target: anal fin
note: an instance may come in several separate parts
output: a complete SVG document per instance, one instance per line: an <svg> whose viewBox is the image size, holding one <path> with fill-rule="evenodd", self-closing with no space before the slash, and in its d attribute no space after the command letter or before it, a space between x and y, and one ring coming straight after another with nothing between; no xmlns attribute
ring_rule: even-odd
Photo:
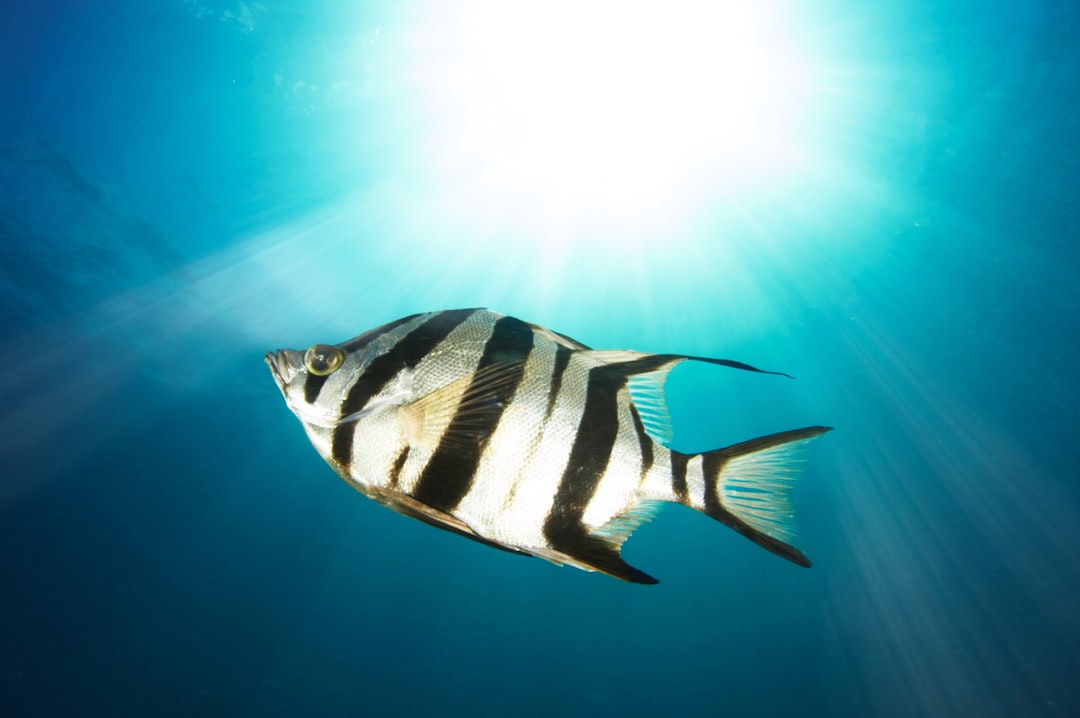
<svg viewBox="0 0 1080 718"><path fill-rule="evenodd" d="M592 531L581 525L563 527L549 537L553 547L531 548L526 549L537 556L560 565L568 564L587 571L597 571L628 582L654 585L660 581L627 563L621 558L621 546L636 529L656 516L662 506L660 502L649 501L640 503Z"/></svg>
<svg viewBox="0 0 1080 718"><path fill-rule="evenodd" d="M583 533L580 536L568 541L558 548L538 547L530 547L524 550L533 555L559 565L571 565L584 570L600 572L627 582L643 584L659 584L657 579L625 562L621 557L619 551L608 542L601 538Z"/></svg>

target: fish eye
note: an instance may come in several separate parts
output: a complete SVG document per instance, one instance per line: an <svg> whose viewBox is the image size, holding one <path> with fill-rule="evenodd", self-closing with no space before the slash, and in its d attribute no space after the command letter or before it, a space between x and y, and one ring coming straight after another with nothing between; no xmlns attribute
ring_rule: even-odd
<svg viewBox="0 0 1080 718"><path fill-rule="evenodd" d="M345 356L344 352L336 346L321 344L316 344L307 349L304 356L304 364L309 373L318 376L328 375L340 368L343 363Z"/></svg>

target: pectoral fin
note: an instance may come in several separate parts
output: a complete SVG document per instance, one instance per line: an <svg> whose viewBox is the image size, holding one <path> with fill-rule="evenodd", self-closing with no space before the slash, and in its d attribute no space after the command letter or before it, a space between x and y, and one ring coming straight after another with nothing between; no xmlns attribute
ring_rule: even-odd
<svg viewBox="0 0 1080 718"><path fill-rule="evenodd" d="M521 362L492 364L473 375L466 375L399 408L398 419L404 436L412 447L434 450L441 441L458 442L465 441L474 443L482 438L481 431L491 426L490 417L500 412L503 404L510 399L508 395L521 371Z"/></svg>

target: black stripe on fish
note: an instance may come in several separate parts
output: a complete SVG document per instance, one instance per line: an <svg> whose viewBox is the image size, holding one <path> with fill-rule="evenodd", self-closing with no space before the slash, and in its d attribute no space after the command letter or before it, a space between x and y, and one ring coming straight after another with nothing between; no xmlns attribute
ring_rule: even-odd
<svg viewBox="0 0 1080 718"><path fill-rule="evenodd" d="M392 330L415 319L420 314L413 314L383 325L377 328L368 331L338 346L347 353L351 353L363 348L379 337ZM318 375L309 373L305 380L304 391L305 401L313 405L317 400L320 392L330 375Z"/></svg>
<svg viewBox="0 0 1080 718"><path fill-rule="evenodd" d="M308 372L304 384L304 397L306 402L313 405L317 400L319 393L329 377L329 375L319 375Z"/></svg>
<svg viewBox="0 0 1080 718"><path fill-rule="evenodd" d="M671 451L671 459L672 487L676 500L684 504L688 504L687 465L691 456L677 451Z"/></svg>
<svg viewBox="0 0 1080 718"><path fill-rule="evenodd" d="M729 457L721 451L714 451L703 454L702 469L705 487L704 498L704 506L707 514L727 524L728 522L726 517L730 515L722 506L719 494L718 480L724 464ZM733 515L731 519L737 520Z"/></svg>
<svg viewBox="0 0 1080 718"><path fill-rule="evenodd" d="M590 370L585 391L585 403L566 467L560 481L552 508L545 524L545 534L553 539L562 534L582 529L581 518L598 485L600 478L606 469L614 446L618 429L617 394L625 380L625 374L608 366L600 366Z"/></svg>
<svg viewBox="0 0 1080 718"><path fill-rule="evenodd" d="M411 494L420 502L449 513L468 494L485 448L501 417L506 404L511 400L523 376L527 358L533 347L534 336L532 328L526 323L513 317L501 317L495 324L473 376L473 382L464 395L483 394L488 405L482 413L462 403L451 420ZM485 370L495 366L505 367L506 371L499 371L497 385L484 387L481 383L490 381L491 373ZM462 436L467 436L471 440L461 441Z"/></svg>
<svg viewBox="0 0 1080 718"><path fill-rule="evenodd" d="M652 441L645 430L643 423L635 406L631 403L630 408L634 429L638 440L641 457L641 470L640 475L643 482L654 461L654 457Z"/></svg>
<svg viewBox="0 0 1080 718"><path fill-rule="evenodd" d="M589 534L582 520L585 510L592 499L610 460L618 432L618 392L625 385L627 374L623 371L624 365L594 367L589 374L584 408L566 468L561 479L550 511L543 526L543 532L551 547L588 565L623 580L640 583L657 583L656 579L624 562L620 557L618 547L603 539Z"/></svg>
<svg viewBox="0 0 1080 718"><path fill-rule="evenodd" d="M390 472L388 485L390 489L397 490L400 479L400 475L408 456L411 447L406 445L399 454Z"/></svg>
<svg viewBox="0 0 1080 718"><path fill-rule="evenodd" d="M585 510L592 499L611 458L618 432L618 395L630 376L657 370L679 357L672 355L647 355L635 360L596 367L590 370L586 390L585 404L566 468L558 486L551 510L545 520L543 532L551 547L615 577L636 583L657 583L656 579L621 560L618 547L601 538L589 534L582 520Z"/></svg>
<svg viewBox="0 0 1080 718"><path fill-rule="evenodd" d="M441 311L435 314L412 330L385 353L374 358L367 368L357 379L346 395L339 410L341 416L348 416L361 410L395 376L404 368L413 368L457 327L475 313L475 309ZM331 442L331 457L348 474L352 459L352 445L357 423L350 421L338 425L333 432ZM394 321L395 326L401 325Z"/></svg>
<svg viewBox="0 0 1080 718"><path fill-rule="evenodd" d="M554 360L551 384L547 398L547 405L545 413L545 423L552 413L559 392L562 384L563 376L568 365L573 352L562 345L557 345Z"/></svg>

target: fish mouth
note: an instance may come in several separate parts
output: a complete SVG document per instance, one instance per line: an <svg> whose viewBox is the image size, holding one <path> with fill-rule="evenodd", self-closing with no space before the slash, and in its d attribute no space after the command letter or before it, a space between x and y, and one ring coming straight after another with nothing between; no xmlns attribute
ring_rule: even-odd
<svg viewBox="0 0 1080 718"><path fill-rule="evenodd" d="M290 384L295 381L301 370L296 362L300 358L297 351L285 349L268 352L264 355L264 362L268 365L275 382L282 394L289 409L304 423L331 429L341 423L357 420L365 414L364 410L351 416L341 419L325 410L302 401L295 386L290 392Z"/></svg>
<svg viewBox="0 0 1080 718"><path fill-rule="evenodd" d="M264 356L264 360L270 369L274 379L280 390L284 393L287 386L295 376L297 372L289 361L285 350L267 352Z"/></svg>

